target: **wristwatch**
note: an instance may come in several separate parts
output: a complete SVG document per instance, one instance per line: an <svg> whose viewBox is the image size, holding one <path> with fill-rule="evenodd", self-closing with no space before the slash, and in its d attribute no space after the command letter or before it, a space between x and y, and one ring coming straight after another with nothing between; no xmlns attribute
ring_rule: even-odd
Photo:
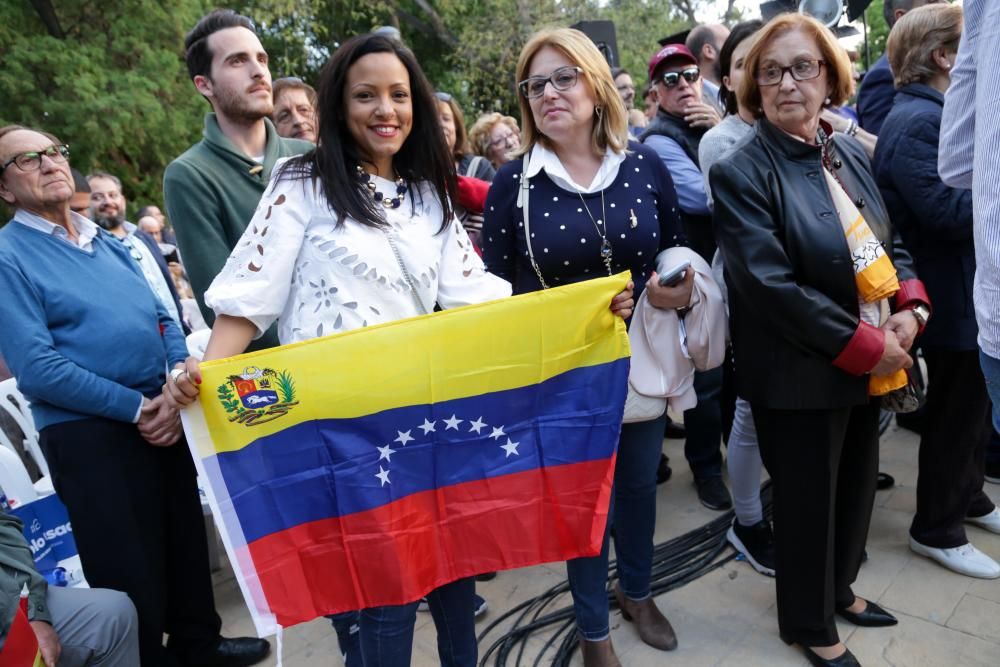
<svg viewBox="0 0 1000 667"><path fill-rule="evenodd" d="M930 316L930 310L925 304L918 304L911 309L910 311L917 320L918 326L921 330L926 326Z"/></svg>

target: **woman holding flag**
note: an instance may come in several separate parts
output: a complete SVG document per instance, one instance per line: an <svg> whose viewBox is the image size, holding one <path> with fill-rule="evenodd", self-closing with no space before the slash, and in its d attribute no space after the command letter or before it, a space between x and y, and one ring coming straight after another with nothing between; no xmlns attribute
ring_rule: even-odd
<svg viewBox="0 0 1000 667"><path fill-rule="evenodd" d="M509 296L510 283L487 272L454 214L455 166L444 142L433 91L411 52L397 40L370 34L352 38L339 47L322 72L318 88L319 141L316 150L280 163L241 241L206 294L206 302L218 314L204 358L208 361L238 354L277 319L280 343L285 344L433 312L435 305L450 308ZM473 667L478 659L474 622L474 579L466 578L439 587L426 595L438 632L438 653L442 665ZM360 645L364 665L387 667L409 665L418 600L406 604L363 609L360 613ZM186 372L175 372L163 388L169 402L185 406L197 398L200 379L196 360L188 359ZM613 299L612 310L625 317L632 312L631 290L626 290Z"/></svg>
<svg viewBox="0 0 1000 667"><path fill-rule="evenodd" d="M513 282L515 294L563 285L630 270L640 286L644 283L651 304L660 308L683 308L690 302L694 272L674 287L661 286L653 267L658 251L683 243L672 179L655 152L629 139L626 111L602 55L584 33L570 29L559 29L537 33L522 50L517 68L523 135L517 158L499 169L487 199L483 236L484 257L489 270ZM623 425L615 468L614 492L608 523L614 527L619 579L615 592L626 619L635 621L643 642L667 651L677 646L672 626L654 604L650 588L655 518L656 472L661 453L665 416L651 421ZM608 569L608 533L599 556L570 560L567 567L585 666L619 665L609 638Z"/></svg>
<svg viewBox="0 0 1000 667"><path fill-rule="evenodd" d="M206 361L236 355L277 319L280 343L285 344L431 312L436 304L448 308L509 296L510 284L486 270L453 212L452 201L455 191L454 162L443 142L433 90L411 52L399 42L380 35L361 35L342 44L321 73L318 90L319 141L317 149L279 165L243 237L206 294L206 302L218 315L205 355ZM474 624L474 579L468 578L447 584L426 595L439 634L438 649L442 665L472 667L478 658ZM409 665L417 601L406 605L365 609L360 612L360 645L364 664L385 667ZM182 406L198 397L197 362L189 358L186 373L177 373L163 388L168 400Z"/></svg>

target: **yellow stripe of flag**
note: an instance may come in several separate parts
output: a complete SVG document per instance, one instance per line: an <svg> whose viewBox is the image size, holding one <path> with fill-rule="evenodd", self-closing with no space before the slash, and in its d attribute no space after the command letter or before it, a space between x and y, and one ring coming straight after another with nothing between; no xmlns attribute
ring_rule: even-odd
<svg viewBox="0 0 1000 667"><path fill-rule="evenodd" d="M257 439L309 420L358 417L397 407L445 401L536 384L575 368L611 362L630 355L624 322L609 311L610 300L623 289L630 277L628 273L366 328L202 364L201 407L212 442L199 437L197 447L202 457L242 448ZM276 418L271 413L249 425L235 420L232 376L244 375L247 368L272 369L276 374L267 376L273 388L281 379L281 373L292 380L294 397L289 409Z"/></svg>

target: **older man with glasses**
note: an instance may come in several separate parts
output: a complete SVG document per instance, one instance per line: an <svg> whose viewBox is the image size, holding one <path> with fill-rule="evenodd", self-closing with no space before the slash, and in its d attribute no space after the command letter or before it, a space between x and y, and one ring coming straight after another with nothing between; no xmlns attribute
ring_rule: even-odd
<svg viewBox="0 0 1000 667"><path fill-rule="evenodd" d="M251 665L269 653L268 643L257 639L221 639L221 620L215 612L207 544L194 466L183 437L179 416L161 397L167 368L182 368L187 352L181 329L149 288L135 260L119 240L69 208L75 190L68 162L69 149L52 135L16 125L0 128L0 198L15 210L12 221L0 230L0 348L30 406L56 491L68 509L87 582L127 593L138 611L140 663L146 667L185 665ZM164 632L170 633L166 649L163 645Z"/></svg>
<svg viewBox="0 0 1000 667"><path fill-rule="evenodd" d="M682 44L669 44L655 53L649 63L648 71L658 105L656 114L640 137L640 141L654 149L667 167L673 180L678 199L682 224L690 246L710 263L716 250L710 211L698 155L700 141L705 132L721 121L716 109L703 101L701 76L696 57ZM695 374L694 386L698 397L698 406L684 413L686 431L685 454L693 474L698 496L703 505L714 510L728 510L733 504L722 477L722 417L721 412L722 368Z"/></svg>

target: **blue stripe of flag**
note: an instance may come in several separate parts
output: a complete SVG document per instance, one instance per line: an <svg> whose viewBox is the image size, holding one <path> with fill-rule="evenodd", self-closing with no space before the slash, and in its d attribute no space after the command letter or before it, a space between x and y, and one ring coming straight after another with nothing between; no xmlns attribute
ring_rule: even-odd
<svg viewBox="0 0 1000 667"><path fill-rule="evenodd" d="M329 419L302 423L258 440L240 450L218 454L218 463L247 542L300 524L370 510L418 492L545 467L608 458L616 451L630 360L624 358L605 364L574 369L536 385L433 404L402 407L351 419Z"/></svg>

